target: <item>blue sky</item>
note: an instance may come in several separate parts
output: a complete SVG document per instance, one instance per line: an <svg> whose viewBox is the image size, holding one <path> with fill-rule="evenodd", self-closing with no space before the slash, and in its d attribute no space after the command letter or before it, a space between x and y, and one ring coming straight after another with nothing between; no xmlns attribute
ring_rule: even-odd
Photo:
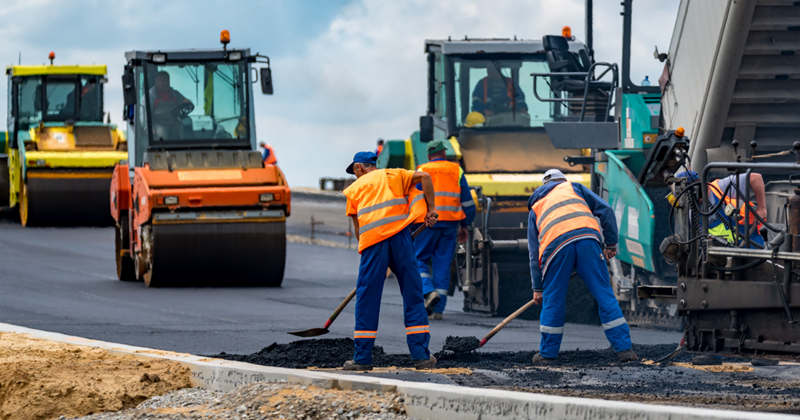
<svg viewBox="0 0 800 420"><path fill-rule="evenodd" d="M315 186L321 176L345 176L343 171L356 151L374 148L376 138L405 139L417 128L419 116L424 114L426 102L424 40L449 36L541 38L542 34L559 34L563 25L570 25L578 39L584 39L584 0L475 1L471 0L273 0L181 1L161 0L69 1L59 0L4 0L0 15L3 25L0 29L0 63L16 64L21 51L23 64L44 64L49 51L55 51L57 64L102 63L110 66L105 101L113 123L121 121L122 100L120 77L127 49L217 48L219 30L229 29L234 47L246 47L271 57L276 95L256 97L257 136L272 145L291 186ZM632 78L637 82L647 75L656 80L663 65L652 58L654 47L667 52L679 0L635 0ZM620 62L621 52L621 0L595 0L595 48L598 61ZM0 101L0 112L6 115L6 101Z"/></svg>

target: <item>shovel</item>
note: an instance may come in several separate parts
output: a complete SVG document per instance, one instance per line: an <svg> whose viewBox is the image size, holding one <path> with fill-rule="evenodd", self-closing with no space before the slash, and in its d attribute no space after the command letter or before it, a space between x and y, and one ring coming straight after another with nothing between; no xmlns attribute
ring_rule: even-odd
<svg viewBox="0 0 800 420"><path fill-rule="evenodd" d="M445 350L450 350L457 353L460 352L466 352L476 350L484 345L495 335L509 323L529 308L534 305L534 301L531 300L519 309L506 318L486 335L484 338L479 341L474 337L463 339L461 343L445 345Z"/></svg>
<svg viewBox="0 0 800 420"><path fill-rule="evenodd" d="M324 327L320 328L314 328L302 331L288 332L289 334L305 338L321 336L329 333L329 329L328 329L341 312L356 295L356 288L354 288L335 310L325 323ZM412 239L417 236L425 229L426 225L422 224L412 235Z"/></svg>

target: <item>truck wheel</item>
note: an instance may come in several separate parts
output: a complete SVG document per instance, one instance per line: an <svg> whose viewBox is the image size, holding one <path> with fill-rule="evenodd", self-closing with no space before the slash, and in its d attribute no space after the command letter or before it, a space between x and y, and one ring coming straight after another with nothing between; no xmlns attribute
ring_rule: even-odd
<svg viewBox="0 0 800 420"><path fill-rule="evenodd" d="M137 280L135 271L134 262L129 250L125 255L126 248L129 246L129 237L128 232L129 228L127 214L120 217L119 223L115 227L115 244L117 277L122 281L135 281Z"/></svg>

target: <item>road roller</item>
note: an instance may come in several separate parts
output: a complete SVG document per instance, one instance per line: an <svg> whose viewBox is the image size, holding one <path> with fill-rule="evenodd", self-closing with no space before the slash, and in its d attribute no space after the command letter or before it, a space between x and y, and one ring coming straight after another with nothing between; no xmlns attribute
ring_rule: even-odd
<svg viewBox="0 0 800 420"><path fill-rule="evenodd" d="M114 166L128 159L126 138L122 130L106 120L103 105L103 87L106 80L106 65L54 65L55 54L50 52L50 65L20 65L7 67L9 104L9 115L3 155L0 155L0 207L18 210L22 226L70 225L75 226L111 226L114 221L109 215L108 192Z"/></svg>
<svg viewBox="0 0 800 420"><path fill-rule="evenodd" d="M123 76L124 110L129 144L127 162L115 166L110 193L111 213L116 223L116 263L119 280L143 281L147 287L193 286L280 286L284 275L286 247L285 222L290 213L290 189L280 168L274 164L265 164L257 148L252 84L260 83L262 94L272 95L273 89L269 58L246 49L227 48L229 34L223 30L221 49L130 51L124 54L127 62Z"/></svg>

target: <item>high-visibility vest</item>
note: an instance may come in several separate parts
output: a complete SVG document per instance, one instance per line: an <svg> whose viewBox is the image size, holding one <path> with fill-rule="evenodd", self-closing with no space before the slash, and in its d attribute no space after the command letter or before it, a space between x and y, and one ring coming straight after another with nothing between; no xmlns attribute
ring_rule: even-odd
<svg viewBox="0 0 800 420"><path fill-rule="evenodd" d="M405 228L416 219L426 214L427 208L422 192L413 188L411 194L407 196L396 196L389 186L386 170L378 169L360 177L356 181L343 191L346 196L356 207L359 227L359 252L384 240L389 238Z"/></svg>
<svg viewBox="0 0 800 420"><path fill-rule="evenodd" d="M433 185L435 193L435 200L436 210L439 216L439 221L459 221L465 219L466 215L463 211L461 201L461 189L460 185L461 171L460 167L457 163L446 161L432 161L419 166L417 170L425 172L431 175ZM418 219L416 223L422 223L422 220Z"/></svg>
<svg viewBox="0 0 800 420"><path fill-rule="evenodd" d="M709 190L716 197L718 201L724 198L725 203L737 208L737 201L738 203L738 208L740 216L738 222L738 224L743 226L745 221L745 210L744 199L740 198L738 199L734 199L725 194L723 198L724 191L719 184L719 180L716 180L712 182L711 181ZM758 224L757 229L761 228L761 223L756 220L752 212L749 213L749 227L756 223ZM750 202L752 208L757 208L754 203ZM723 215L725 213L723 208L722 210Z"/></svg>
<svg viewBox="0 0 800 420"><path fill-rule="evenodd" d="M268 152L266 159L264 160L264 164L269 165L273 165L277 163L277 160L274 151L270 145L266 144L265 143L265 148Z"/></svg>
<svg viewBox="0 0 800 420"><path fill-rule="evenodd" d="M535 213L537 226L539 233L539 257L540 265L542 256L546 248L557 238L571 231L583 228L589 228L601 232L598 223L584 199L576 194L570 182L561 182L544 197L536 202L531 209Z"/></svg>

